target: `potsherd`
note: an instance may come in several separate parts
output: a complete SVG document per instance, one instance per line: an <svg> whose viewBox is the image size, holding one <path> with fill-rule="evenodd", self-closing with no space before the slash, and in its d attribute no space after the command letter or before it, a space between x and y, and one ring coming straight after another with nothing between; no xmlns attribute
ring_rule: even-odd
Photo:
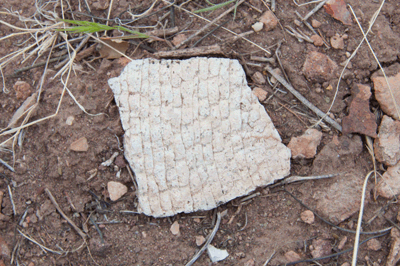
<svg viewBox="0 0 400 266"><path fill-rule="evenodd" d="M245 74L242 67L237 60L218 58L193 58L186 60L162 60L150 59L134 60L126 66L119 77L109 79L108 83L114 93L115 100L119 108L122 125L125 131L124 140L125 157L134 171L138 185L139 211L147 215L158 217L164 217L183 212L187 213L203 210L210 210L237 197L246 195L258 187L265 186L288 175L290 171L290 150L281 143L281 139L270 118L247 84Z"/></svg>

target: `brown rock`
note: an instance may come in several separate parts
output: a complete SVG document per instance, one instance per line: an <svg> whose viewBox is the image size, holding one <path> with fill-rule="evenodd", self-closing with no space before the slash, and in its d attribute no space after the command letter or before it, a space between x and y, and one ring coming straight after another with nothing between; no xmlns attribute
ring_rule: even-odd
<svg viewBox="0 0 400 266"><path fill-rule="evenodd" d="M17 81L13 86L13 87L16 92L16 98L19 99L25 100L26 99L32 94L31 86L26 82L24 81Z"/></svg>
<svg viewBox="0 0 400 266"><path fill-rule="evenodd" d="M317 34L315 34L310 37L311 39L312 41L313 39L313 44L318 47L323 46L324 44L323 39Z"/></svg>
<svg viewBox="0 0 400 266"><path fill-rule="evenodd" d="M380 242L378 242L380 241L376 239L372 239L368 241L367 242L367 246L369 250L377 251L381 249L382 247Z"/></svg>
<svg viewBox="0 0 400 266"><path fill-rule="evenodd" d="M315 219L314 213L312 211L308 210L304 211L303 211L300 216L303 222L308 223L306 224L310 224L314 223Z"/></svg>
<svg viewBox="0 0 400 266"><path fill-rule="evenodd" d="M293 137L288 145L288 148L291 149L292 157L292 158L296 159L297 158L312 158L314 157L316 153L317 147L320 143L322 137L322 133L315 129L309 129L301 136L297 137Z"/></svg>
<svg viewBox="0 0 400 266"><path fill-rule="evenodd" d="M383 177L380 183L378 184L377 189L377 194L385 198L391 198L400 193L400 162L399 162L395 165L390 167L389 166L387 170L383 175Z"/></svg>
<svg viewBox="0 0 400 266"><path fill-rule="evenodd" d="M387 165L394 165L398 163L400 159L400 121L395 121L388 116L383 116L379 129L379 133L377 138L375 139L374 144L375 156L378 161L383 163Z"/></svg>
<svg viewBox="0 0 400 266"><path fill-rule="evenodd" d="M262 102L266 100L268 93L264 90L262 88L256 87L252 90L255 95L256 95L260 102Z"/></svg>
<svg viewBox="0 0 400 266"><path fill-rule="evenodd" d="M395 64L390 67L386 69L384 69L388 77L388 82L391 89L391 93L385 79L382 75L380 71L375 72L372 76L372 80L374 84L375 96L380 105L381 109L388 115L396 119L396 120L400 120L399 115L397 111L398 110L400 113L400 64ZM394 103L394 99L397 104L397 110L396 110L396 104ZM389 74L394 72L394 74L392 75Z"/></svg>
<svg viewBox="0 0 400 266"><path fill-rule="evenodd" d="M391 241L390 245L391 249L388 256L387 257L386 266L395 266L400 259L400 232L398 229L394 228L392 228L391 231Z"/></svg>
<svg viewBox="0 0 400 266"><path fill-rule="evenodd" d="M71 142L70 148L72 151L81 152L85 152L87 151L89 147L88 142L86 138L87 137L83 137L77 140L72 143Z"/></svg>
<svg viewBox="0 0 400 266"><path fill-rule="evenodd" d="M291 251L286 252L284 255L288 262L293 262L301 260L301 256L297 253L296 252L291 250Z"/></svg>
<svg viewBox="0 0 400 266"><path fill-rule="evenodd" d="M321 239L314 239L312 242L312 246L310 246L311 253L313 257L314 258L318 258L330 255L332 252L332 248L331 244L329 240Z"/></svg>
<svg viewBox="0 0 400 266"><path fill-rule="evenodd" d="M40 207L37 213L37 215L40 221L44 219L43 218L51 214L57 210L50 200L46 200Z"/></svg>
<svg viewBox="0 0 400 266"><path fill-rule="evenodd" d="M321 24L318 20L314 19L312 19L311 24L314 28L318 28L322 25Z"/></svg>
<svg viewBox="0 0 400 266"><path fill-rule="evenodd" d="M370 87L365 85L360 84L356 84L353 88L352 92L354 97L350 105L349 111L349 115L343 118L342 122L343 134L354 133L358 133L369 136L374 138L378 135L376 134L377 126L375 116L370 110L369 105L369 99L371 95Z"/></svg>
<svg viewBox="0 0 400 266"><path fill-rule="evenodd" d="M266 81L262 73L258 72L255 72L252 77L252 80L257 84L266 84Z"/></svg>
<svg viewBox="0 0 400 266"><path fill-rule="evenodd" d="M333 78L338 67L336 63L330 59L327 55L315 51L311 51L308 55L303 66L303 73L307 79L313 82L322 83L329 80Z"/></svg>
<svg viewBox="0 0 400 266"><path fill-rule="evenodd" d="M111 181L107 183L107 188L109 195L110 199L113 201L115 201L119 199L126 193L127 193L128 189L124 184L118 182L112 181Z"/></svg>
<svg viewBox="0 0 400 266"><path fill-rule="evenodd" d="M274 29L277 26L278 22L277 18L276 17L272 11L266 11L260 18L260 23L261 21L264 25L267 32Z"/></svg>
<svg viewBox="0 0 400 266"><path fill-rule="evenodd" d="M335 34L335 35L331 37L330 41L332 48L337 49L344 49L344 38L338 34Z"/></svg>

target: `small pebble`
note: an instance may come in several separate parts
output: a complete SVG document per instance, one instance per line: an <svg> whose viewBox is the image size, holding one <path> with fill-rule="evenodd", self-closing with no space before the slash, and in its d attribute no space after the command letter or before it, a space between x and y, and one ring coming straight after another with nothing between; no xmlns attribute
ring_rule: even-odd
<svg viewBox="0 0 400 266"><path fill-rule="evenodd" d="M115 201L119 199L126 193L127 193L128 189L125 185L119 182L111 181L107 183L107 188L109 195L110 199L113 201Z"/></svg>
<svg viewBox="0 0 400 266"><path fill-rule="evenodd" d="M313 224L315 220L315 217L312 211L308 210L304 211L303 211L300 216L303 222L307 223L308 224Z"/></svg>
<svg viewBox="0 0 400 266"><path fill-rule="evenodd" d="M266 84L266 81L262 73L258 72L255 72L252 77L253 81L257 84Z"/></svg>
<svg viewBox="0 0 400 266"><path fill-rule="evenodd" d="M289 251L284 254L284 255L288 262L293 262L301 260L301 256L297 253L293 251Z"/></svg>
<svg viewBox="0 0 400 266"><path fill-rule="evenodd" d="M196 245L199 246L203 245L205 241L205 240L204 236L197 236L195 237L196 241Z"/></svg>
<svg viewBox="0 0 400 266"><path fill-rule="evenodd" d="M176 221L171 225L170 230L173 235L178 235L180 231L180 226L178 222L179 221Z"/></svg>
<svg viewBox="0 0 400 266"><path fill-rule="evenodd" d="M294 23L295 25L299 27L303 24L298 20L296 19L295 18Z"/></svg>
<svg viewBox="0 0 400 266"><path fill-rule="evenodd" d="M351 53L349 52L347 52L345 53L347 58L349 58L351 55Z"/></svg>
<svg viewBox="0 0 400 266"><path fill-rule="evenodd" d="M321 24L318 20L314 19L312 19L311 24L314 28L318 28L322 25Z"/></svg>
<svg viewBox="0 0 400 266"><path fill-rule="evenodd" d="M262 30L264 25L262 22L256 22L256 23L252 25L253 30L256 32L258 32Z"/></svg>
<svg viewBox="0 0 400 266"><path fill-rule="evenodd" d="M74 118L73 116L68 116L66 120L66 124L70 126L73 124Z"/></svg>
<svg viewBox="0 0 400 266"><path fill-rule="evenodd" d="M254 95L256 95L260 102L262 102L266 100L267 96L268 93L264 90L262 88L256 87L253 90Z"/></svg>
<svg viewBox="0 0 400 266"><path fill-rule="evenodd" d="M331 37L330 42L331 42L331 46L335 49L344 49L344 41L343 36L338 35L340 34L335 34L335 36Z"/></svg>
<svg viewBox="0 0 400 266"><path fill-rule="evenodd" d="M324 46L324 43L322 39L319 35L315 34L316 35L313 35L310 37L313 42L314 45L318 47L322 46L323 44Z"/></svg>
<svg viewBox="0 0 400 266"><path fill-rule="evenodd" d="M378 242L380 241L376 239L372 239L368 241L367 242L367 246L369 250L377 251L381 249L382 247L380 242Z"/></svg>
<svg viewBox="0 0 400 266"><path fill-rule="evenodd" d="M345 236L339 241L338 248L340 250L342 250L347 241L347 237Z"/></svg>
<svg viewBox="0 0 400 266"><path fill-rule="evenodd" d="M85 152L87 151L89 147L88 142L86 138L87 137L82 137L70 144L70 150L78 152Z"/></svg>

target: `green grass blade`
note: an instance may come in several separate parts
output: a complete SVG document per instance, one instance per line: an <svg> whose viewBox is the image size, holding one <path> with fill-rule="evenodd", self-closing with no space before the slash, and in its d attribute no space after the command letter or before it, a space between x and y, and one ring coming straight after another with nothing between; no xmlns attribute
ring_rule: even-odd
<svg viewBox="0 0 400 266"><path fill-rule="evenodd" d="M219 4L211 6L211 7L206 8L194 11L194 13L198 13L210 11L213 11L220 8L225 6L237 0L229 0L229 1Z"/></svg>

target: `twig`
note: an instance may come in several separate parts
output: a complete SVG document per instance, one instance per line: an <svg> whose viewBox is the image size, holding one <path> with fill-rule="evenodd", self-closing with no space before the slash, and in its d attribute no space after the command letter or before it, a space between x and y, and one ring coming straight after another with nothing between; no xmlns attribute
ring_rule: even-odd
<svg viewBox="0 0 400 266"><path fill-rule="evenodd" d="M206 46L195 48L182 49L178 50L168 51L161 51L154 53L155 56L159 58L174 58L194 56L211 55L209 54L218 55L223 55L222 48L218 45L215 45L211 46Z"/></svg>
<svg viewBox="0 0 400 266"><path fill-rule="evenodd" d="M48 188L45 188L45 191L55 207L60 214L75 230L83 239L86 239L87 235L78 227L76 225L62 210L58 204Z"/></svg>
<svg viewBox="0 0 400 266"><path fill-rule="evenodd" d="M7 163L1 159L0 160L1 165L2 164L10 170L10 171L15 172L15 169Z"/></svg>
<svg viewBox="0 0 400 266"><path fill-rule="evenodd" d="M15 205L13 200L13 196L10 185L7 185L10 198L11 204L12 204L12 208L14 216L15 216L17 215Z"/></svg>
<svg viewBox="0 0 400 266"><path fill-rule="evenodd" d="M246 212L245 215L245 225L237 231L243 231L247 226L248 221L247 214Z"/></svg>
<svg viewBox="0 0 400 266"><path fill-rule="evenodd" d="M271 0L271 8L272 12L275 12L276 6L276 0Z"/></svg>
<svg viewBox="0 0 400 266"><path fill-rule="evenodd" d="M271 188L285 184L289 184L295 182L301 181L312 180L324 179L334 177L344 173L342 171L341 173L331 174L326 175L310 176L291 176L278 183L271 186L269 187Z"/></svg>
<svg viewBox="0 0 400 266"><path fill-rule="evenodd" d="M222 18L224 17L236 8L246 0L240 0L239 2L231 7L216 18L207 24L202 28L195 33L193 34L176 46L177 49L181 47L190 41L195 37L199 35L205 31L214 24Z"/></svg>
<svg viewBox="0 0 400 266"><path fill-rule="evenodd" d="M325 113L320 110L299 93L288 83L282 78L279 74L275 73L271 67L267 65L265 69L273 76L287 89L299 100L307 107L310 109L319 116L323 118L326 122L333 126L336 129L341 132L342 131L342 127L335 121L329 117L325 115Z"/></svg>
<svg viewBox="0 0 400 266"><path fill-rule="evenodd" d="M170 13L171 27L175 27L175 8L173 4L170 8Z"/></svg>
<svg viewBox="0 0 400 266"><path fill-rule="evenodd" d="M325 0L321 2L308 13L303 19L304 21L307 20L308 20L308 18L318 11L328 0Z"/></svg>
<svg viewBox="0 0 400 266"><path fill-rule="evenodd" d="M215 226L212 231L209 235L207 240L205 244L203 246L196 254L186 265L186 266L190 266L194 264L194 263L201 255L212 241L217 231L218 231L221 220L221 213L218 212L217 215L217 220Z"/></svg>
<svg viewBox="0 0 400 266"><path fill-rule="evenodd" d="M250 60L255 61L262 62L266 62L271 64L275 64L276 62L275 58L273 57L268 58L264 57L256 56L251 55Z"/></svg>

